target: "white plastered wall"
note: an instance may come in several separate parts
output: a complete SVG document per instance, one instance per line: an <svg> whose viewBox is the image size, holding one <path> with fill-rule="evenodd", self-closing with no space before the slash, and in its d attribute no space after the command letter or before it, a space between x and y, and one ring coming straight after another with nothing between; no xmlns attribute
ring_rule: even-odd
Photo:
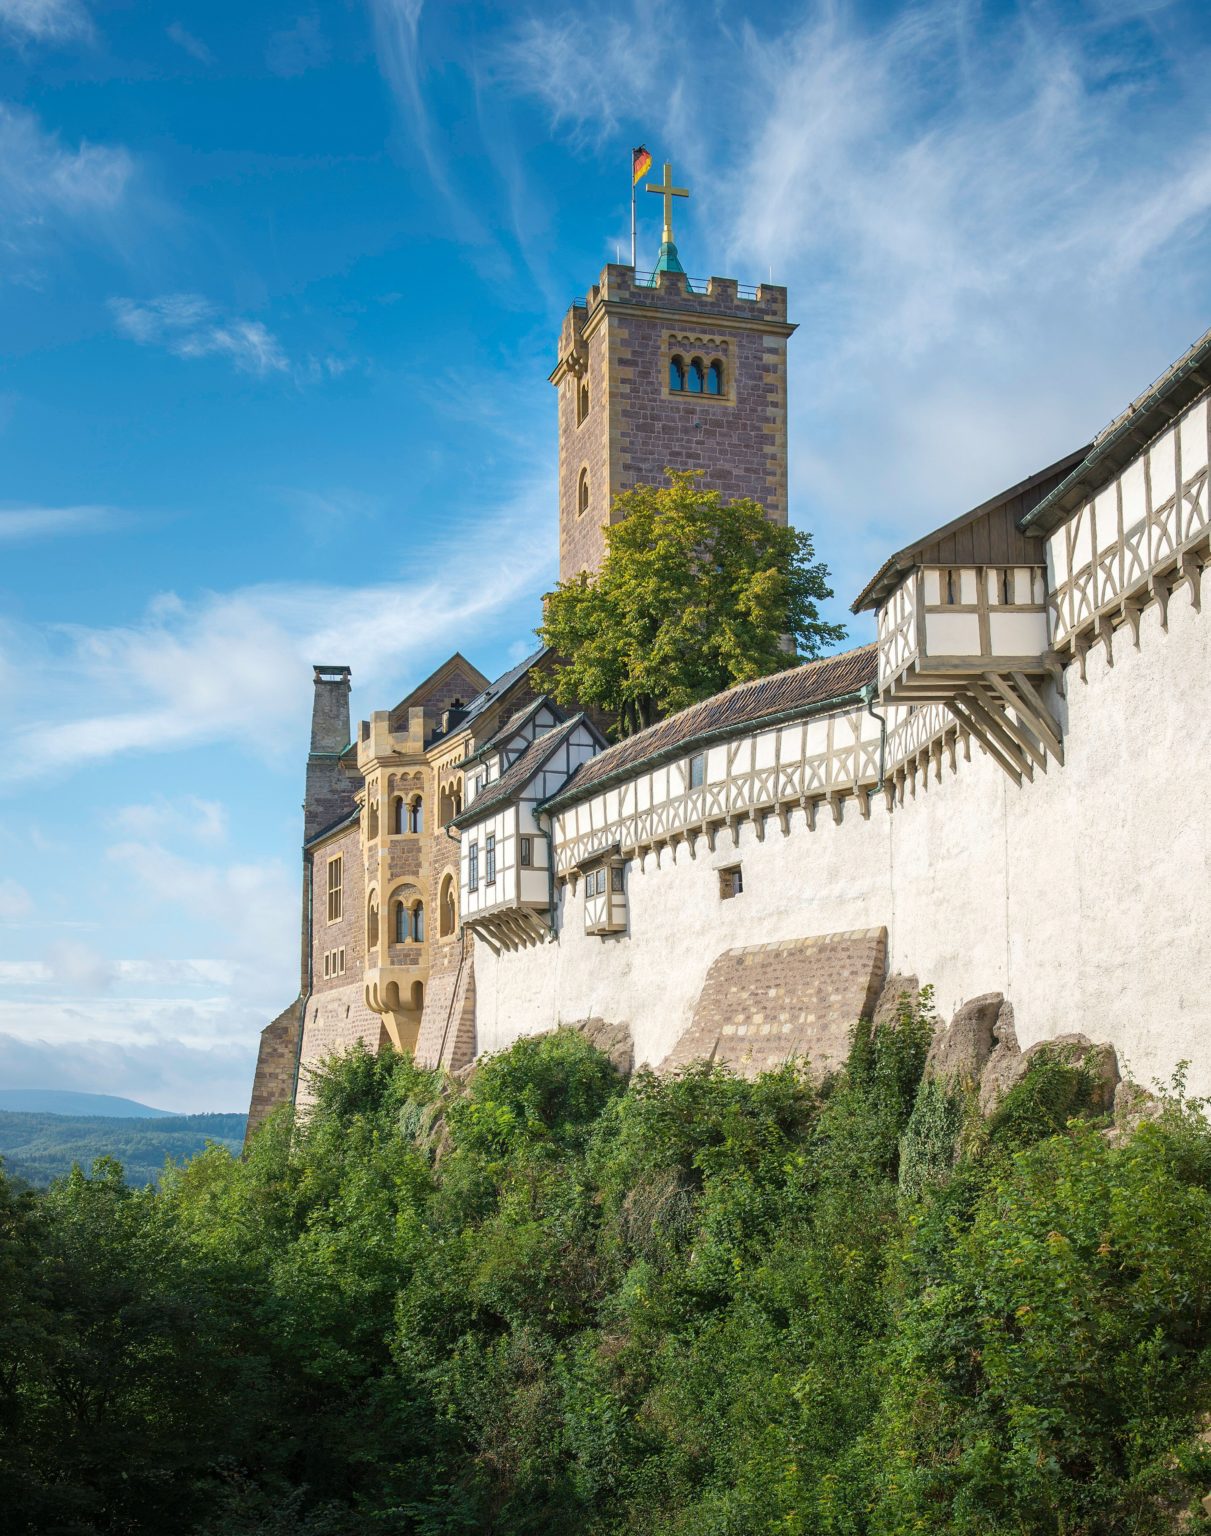
<svg viewBox="0 0 1211 1536"><path fill-rule="evenodd" d="M762 841L745 822L736 847L727 831L693 860L685 847L631 863L627 879L630 933L601 939L583 934L583 889L563 888L559 942L498 956L476 944L477 1050L500 1050L521 1035L594 1015L631 1025L638 1059L659 1063L688 1024L707 969L719 952L740 945L882 925L889 929L891 966L932 982L944 1017L966 998L995 989L1010 996L1023 1045L1072 1029L1114 1042L1136 1078L1147 1083L1189 1059L1192 1089L1211 1093L1211 950L1206 931L1211 882L1211 819L1203 792L1211 746L1211 630L1184 594L1171 599L1167 634L1155 605L1143 613L1137 651L1126 628L1115 633L1113 668L1100 644L1088 654L1086 683L1075 666L1066 673L1067 699L1052 700L1064 721L1066 761L1018 788L973 743L971 758L890 813L878 797L867 821L848 800L842 825L822 809L812 832L797 811L786 837L771 817ZM721 901L717 869L741 862L744 894Z"/></svg>

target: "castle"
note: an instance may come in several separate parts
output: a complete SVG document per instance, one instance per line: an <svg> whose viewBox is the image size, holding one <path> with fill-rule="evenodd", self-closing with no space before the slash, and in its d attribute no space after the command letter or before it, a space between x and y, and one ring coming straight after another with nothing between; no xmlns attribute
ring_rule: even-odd
<svg viewBox="0 0 1211 1536"><path fill-rule="evenodd" d="M996 989L1012 1002L1024 1044L1080 1028L1110 1040L1143 1083L1189 1060L1193 1088L1211 1092L1211 948L1206 941L1211 842L1198 776L1211 742L1211 652L1199 605L1209 550L1211 331L1094 438L1066 455L889 556L852 605L876 616L876 642L728 690L611 747L590 718L570 715L536 690L531 673L542 651L491 681L459 653L350 735L348 667L317 665L304 812L301 993L262 1033L249 1132L280 1102L308 1102L308 1066L358 1040L452 1069L562 1021L627 1026L637 1060L668 1066L709 1057L749 1073L795 1053L824 1067L843 1056L852 1023L874 1006L891 970L932 982L942 1011ZM706 487L759 500L775 521L787 521L787 290L684 275L668 230L656 273L613 263L564 319L552 381L558 396L560 578L598 568L616 495L673 467L701 470Z"/></svg>

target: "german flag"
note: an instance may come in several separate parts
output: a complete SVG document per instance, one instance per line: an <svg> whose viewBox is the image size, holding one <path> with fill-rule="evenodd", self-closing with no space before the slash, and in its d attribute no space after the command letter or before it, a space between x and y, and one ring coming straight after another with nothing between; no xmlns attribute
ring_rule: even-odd
<svg viewBox="0 0 1211 1536"><path fill-rule="evenodd" d="M650 170L653 162L651 153L642 145L632 150L632 175L633 185L638 183Z"/></svg>

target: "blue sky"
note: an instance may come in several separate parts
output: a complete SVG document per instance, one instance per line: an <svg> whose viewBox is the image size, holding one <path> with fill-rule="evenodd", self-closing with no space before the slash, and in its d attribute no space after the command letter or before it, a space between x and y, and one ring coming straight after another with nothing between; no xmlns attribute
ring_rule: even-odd
<svg viewBox="0 0 1211 1536"><path fill-rule="evenodd" d="M814 531L843 605L890 549L1079 445L1211 323L1211 20L1201 4L678 5L584 6L331 0L326 5L0 0L0 781L0 1083L125 1093L171 1109L243 1108L260 1028L296 990L299 809L312 660L353 665L355 714L388 706L456 646L491 673L525 653L556 566L554 397L546 382L561 312L628 240L628 149L642 139L694 194L679 210L678 241L688 270L790 286L792 519ZM640 265L659 242L658 200L640 209Z"/></svg>

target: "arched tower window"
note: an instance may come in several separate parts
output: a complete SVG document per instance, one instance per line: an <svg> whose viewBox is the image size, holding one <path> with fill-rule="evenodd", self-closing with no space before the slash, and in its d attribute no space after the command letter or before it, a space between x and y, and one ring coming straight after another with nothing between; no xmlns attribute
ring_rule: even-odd
<svg viewBox="0 0 1211 1536"><path fill-rule="evenodd" d="M578 515L582 515L587 511L589 504L589 485L588 470L585 466L580 472L578 483L577 502Z"/></svg>
<svg viewBox="0 0 1211 1536"><path fill-rule="evenodd" d="M673 392L683 392L686 387L686 373L684 359L679 355L673 357L670 362L669 375L669 389Z"/></svg>
<svg viewBox="0 0 1211 1536"><path fill-rule="evenodd" d="M395 901L393 908L393 941L398 944L408 942L410 930L408 910L402 901Z"/></svg>
<svg viewBox="0 0 1211 1536"><path fill-rule="evenodd" d="M410 1005L413 1010L418 1013L423 1010L424 994L424 988L423 983L419 981L412 982L410 993Z"/></svg>
<svg viewBox="0 0 1211 1536"><path fill-rule="evenodd" d="M703 363L701 358L694 358L691 362L689 369L688 382L688 390L692 393L702 393L704 389L705 376Z"/></svg>
<svg viewBox="0 0 1211 1536"><path fill-rule="evenodd" d="M423 944L425 937L424 908L423 903L418 901L412 910L411 917L411 928L413 941Z"/></svg>
<svg viewBox="0 0 1211 1536"><path fill-rule="evenodd" d="M371 896L367 910L367 944L368 950L373 950L378 947L379 937L379 913L377 897Z"/></svg>
<svg viewBox="0 0 1211 1536"><path fill-rule="evenodd" d="M453 875L448 872L442 882L439 906L439 936L445 938L452 936L457 928L457 907Z"/></svg>
<svg viewBox="0 0 1211 1536"><path fill-rule="evenodd" d="M708 367L706 377L706 393L712 395L721 395L724 391L724 380L723 365L720 359L713 359Z"/></svg>
<svg viewBox="0 0 1211 1536"><path fill-rule="evenodd" d="M410 833L420 833L423 828L423 797L419 793L412 798L408 808L408 815L407 828Z"/></svg>
<svg viewBox="0 0 1211 1536"><path fill-rule="evenodd" d="M370 841L376 840L379 835L379 812L377 795L369 801L367 809L367 836Z"/></svg>
<svg viewBox="0 0 1211 1536"><path fill-rule="evenodd" d="M405 830L405 802L402 796L394 796L392 803L392 833L401 835Z"/></svg>
<svg viewBox="0 0 1211 1536"><path fill-rule="evenodd" d="M577 421L578 425L583 423L587 417L589 409L589 386L587 380L581 380L577 392Z"/></svg>

